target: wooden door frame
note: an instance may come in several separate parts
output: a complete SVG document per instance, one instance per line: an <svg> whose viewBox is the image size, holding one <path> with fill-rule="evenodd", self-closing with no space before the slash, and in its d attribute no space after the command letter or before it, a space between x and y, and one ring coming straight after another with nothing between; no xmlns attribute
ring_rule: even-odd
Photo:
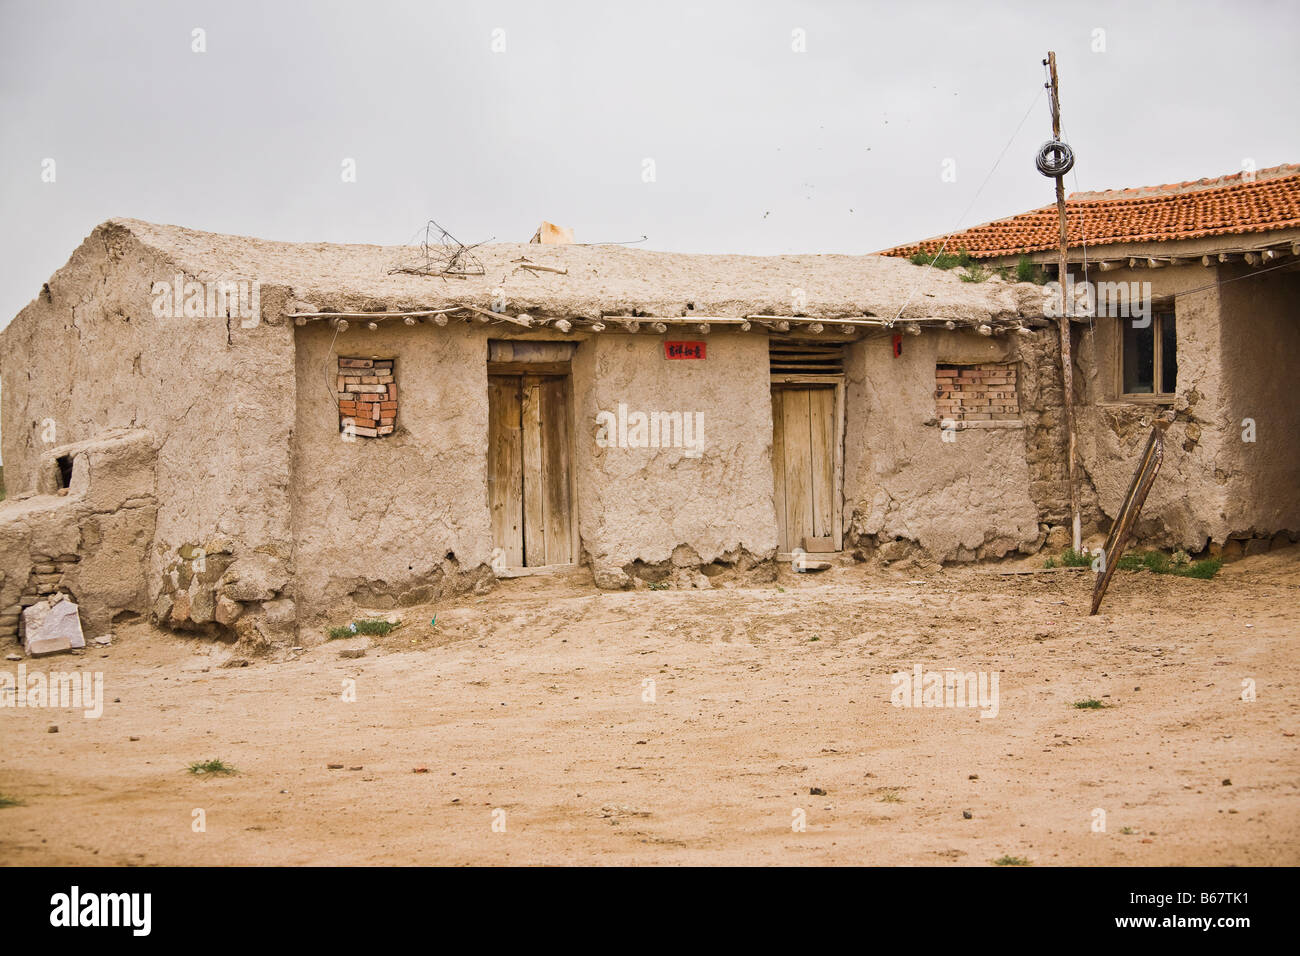
<svg viewBox="0 0 1300 956"><path fill-rule="evenodd" d="M843 552L843 522L844 500L843 487L845 424L845 378L843 374L820 375L814 374L783 374L770 375L770 391L786 386L796 387L803 386L834 387L833 456L833 473L832 516L836 553ZM791 553L778 553L778 560L791 560Z"/></svg>
<svg viewBox="0 0 1300 956"><path fill-rule="evenodd" d="M579 510L577 488L577 428L574 384L569 363L518 362L500 363L490 361L487 365L487 377L510 377L522 379L529 375L546 378L563 378L565 382L564 390L567 409L570 420L567 427L569 465L568 476L570 507L570 552L574 560L568 564L528 566L510 566L504 576L513 577L573 569L580 566ZM523 557L526 563L526 549Z"/></svg>

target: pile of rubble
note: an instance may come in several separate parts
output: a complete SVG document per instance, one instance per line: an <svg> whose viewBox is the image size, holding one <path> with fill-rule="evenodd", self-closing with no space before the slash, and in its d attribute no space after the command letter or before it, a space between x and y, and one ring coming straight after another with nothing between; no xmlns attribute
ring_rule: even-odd
<svg viewBox="0 0 1300 956"><path fill-rule="evenodd" d="M30 605L23 611L21 626L24 649L29 656L34 656L84 648L86 643L81 627L78 605L62 592L56 592Z"/></svg>

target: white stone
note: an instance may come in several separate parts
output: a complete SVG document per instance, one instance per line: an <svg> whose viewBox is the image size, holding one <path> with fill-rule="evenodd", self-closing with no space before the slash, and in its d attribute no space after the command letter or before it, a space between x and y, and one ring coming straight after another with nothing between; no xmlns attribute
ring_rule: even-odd
<svg viewBox="0 0 1300 956"><path fill-rule="evenodd" d="M40 602L27 608L24 613L24 647L28 655L33 656L86 647L79 619L78 606L70 601L62 600L51 605L45 602Z"/></svg>

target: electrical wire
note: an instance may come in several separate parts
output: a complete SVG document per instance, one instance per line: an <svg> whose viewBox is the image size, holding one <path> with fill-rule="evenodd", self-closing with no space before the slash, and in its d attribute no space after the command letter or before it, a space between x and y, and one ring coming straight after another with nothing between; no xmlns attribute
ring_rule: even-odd
<svg viewBox="0 0 1300 956"><path fill-rule="evenodd" d="M327 351L326 356L322 364L322 370L327 393L332 403L337 403L336 395L331 384L331 377L329 371L329 362L334 353L334 347L339 334L339 325L335 321L334 328L334 336Z"/></svg>
<svg viewBox="0 0 1300 956"><path fill-rule="evenodd" d="M1043 92L1040 88L1014 131L1000 152L996 160L951 232L945 238L938 251L926 268L931 268L947 247L949 240L955 235L977 201L1004 157L1007 151L1020 132ZM889 323L890 328L899 320L914 297L921 281L919 275L903 304L894 318Z"/></svg>

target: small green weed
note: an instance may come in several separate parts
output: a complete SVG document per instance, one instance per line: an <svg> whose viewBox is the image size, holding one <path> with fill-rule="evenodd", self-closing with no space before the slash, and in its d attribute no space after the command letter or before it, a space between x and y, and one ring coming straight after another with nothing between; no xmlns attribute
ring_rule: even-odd
<svg viewBox="0 0 1300 956"><path fill-rule="evenodd" d="M1168 574L1205 580L1213 578L1222 567L1222 560L1218 558L1209 558L1198 561L1191 561L1184 552L1178 552L1172 557L1161 552L1152 550L1141 553L1129 553L1122 556L1116 566L1121 570L1136 571L1145 570L1160 574Z"/></svg>
<svg viewBox="0 0 1300 956"><path fill-rule="evenodd" d="M395 629L397 625L382 619L365 619L356 621L348 625L329 628L327 632L328 638L332 640L354 636L359 634L366 635L383 636Z"/></svg>
<svg viewBox="0 0 1300 956"><path fill-rule="evenodd" d="M209 760L191 763L188 768L189 773L196 775L234 775L238 770L219 759L215 758Z"/></svg>

